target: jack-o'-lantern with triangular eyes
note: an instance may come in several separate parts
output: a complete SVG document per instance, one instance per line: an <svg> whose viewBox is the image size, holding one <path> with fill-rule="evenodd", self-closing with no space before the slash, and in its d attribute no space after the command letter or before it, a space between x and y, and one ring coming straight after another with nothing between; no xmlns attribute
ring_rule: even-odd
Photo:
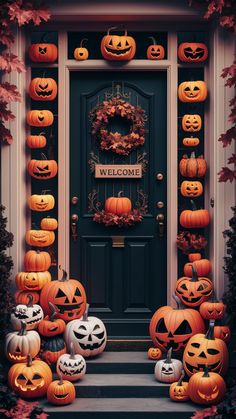
<svg viewBox="0 0 236 419"><path fill-rule="evenodd" d="M102 352L105 348L107 340L107 336L106 329L104 324L101 320L96 317L88 316L88 309L89 305L87 304L86 310L82 319L72 321L68 323L64 335L67 346L72 342L74 346L75 352L85 357L89 357L97 355Z"/></svg>
<svg viewBox="0 0 236 419"><path fill-rule="evenodd" d="M192 181L186 180L181 183L181 185L180 190L182 195L186 197L196 198L197 197L201 196L203 192L203 187L201 182L199 181Z"/></svg>
<svg viewBox="0 0 236 419"><path fill-rule="evenodd" d="M158 309L154 314L151 320L149 330L151 338L155 346L165 351L172 347L173 351L178 351L184 348L191 337L197 333L203 333L205 329L204 323L198 311L190 309L184 307L178 297L174 296L177 303L177 307L175 310L170 306L164 306Z"/></svg>
<svg viewBox="0 0 236 419"><path fill-rule="evenodd" d="M127 61L133 59L136 51L136 43L133 37L127 35L127 31L126 29L124 35L119 36L110 34L111 30L116 30L119 28L113 27L108 30L106 35L102 38L101 45L101 53L104 59L114 61Z"/></svg>
<svg viewBox="0 0 236 419"><path fill-rule="evenodd" d="M164 59L165 53L164 47L162 45L158 45L155 38L153 37L149 37L152 41L153 42L152 45L148 46L147 51L147 59L154 60L159 60Z"/></svg>
<svg viewBox="0 0 236 419"><path fill-rule="evenodd" d="M32 99L36 101L51 101L55 99L57 95L57 84L55 80L51 78L38 77L33 79L32 79L29 86L29 94Z"/></svg>
<svg viewBox="0 0 236 419"><path fill-rule="evenodd" d="M214 337L214 326L215 322L214 320L210 320L209 328L206 335L202 334L197 334L192 337L187 344L183 356L183 360L184 368L188 376L192 376L195 372L204 371L205 366L208 366L211 371L219 373L220 375L224 375L226 373L228 366L228 350L226 345L224 341L220 339Z"/></svg>
<svg viewBox="0 0 236 419"><path fill-rule="evenodd" d="M197 114L185 114L182 119L182 129L187 132L197 132L201 130L202 124L201 116Z"/></svg>
<svg viewBox="0 0 236 419"><path fill-rule="evenodd" d="M58 169L57 162L54 160L47 160L47 158L42 152L41 157L42 155L42 160L31 159L28 163L27 170L28 168L28 173L34 178L40 180L47 180L52 178L56 176L57 174Z"/></svg>
<svg viewBox="0 0 236 419"><path fill-rule="evenodd" d="M32 44L29 48L29 55L30 59L34 62L53 62L57 60L58 52L57 46L55 44L49 43L40 43L36 44Z"/></svg>
<svg viewBox="0 0 236 419"><path fill-rule="evenodd" d="M208 367L206 367L204 373L200 372L196 373L190 378L189 383L188 389L190 398L193 402L202 405L216 405L221 402L225 395L226 391L226 385L223 378L217 373L213 372L209 372Z"/></svg>
<svg viewBox="0 0 236 419"><path fill-rule="evenodd" d="M208 55L208 50L207 46L203 43L189 42L184 42L179 45L178 50L178 57L181 61L186 62L194 62L192 63L199 62L203 62L207 59Z"/></svg>
<svg viewBox="0 0 236 419"><path fill-rule="evenodd" d="M185 81L180 84L178 88L178 96L180 101L187 103L194 103L201 102L205 100L207 96L207 89L205 81L201 81L197 80L199 81Z"/></svg>
<svg viewBox="0 0 236 419"><path fill-rule="evenodd" d="M51 310L48 303L49 301L56 307L57 311L57 317L62 319L67 322L71 320L77 319L83 316L86 308L86 295L85 290L83 286L78 280L74 279L67 279L67 274L63 269L63 275L61 279L52 281L50 284L46 284L43 288L41 292L40 299L40 303L44 311L45 315L49 315Z"/></svg>

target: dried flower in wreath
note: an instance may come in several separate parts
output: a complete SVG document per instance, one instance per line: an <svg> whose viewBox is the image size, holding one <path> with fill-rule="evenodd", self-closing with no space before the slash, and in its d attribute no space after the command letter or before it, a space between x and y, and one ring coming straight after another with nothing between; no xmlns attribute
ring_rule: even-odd
<svg viewBox="0 0 236 419"><path fill-rule="evenodd" d="M183 231L177 235L177 241L176 239L177 247L185 254L187 254L193 251L193 249L198 250L202 249L206 247L208 243L206 239L203 235L190 233L189 231Z"/></svg>
<svg viewBox="0 0 236 419"><path fill-rule="evenodd" d="M140 106L134 106L123 100L115 97L108 101L104 101L96 107L90 112L90 116L92 123L91 132L100 142L100 146L101 150L111 151L120 155L129 155L130 152L138 147L143 145L145 141L145 123L146 119L145 112ZM110 120L116 116L124 118L131 123L130 131L127 135L123 135L118 132L114 133L108 130L108 124Z"/></svg>
<svg viewBox="0 0 236 419"><path fill-rule="evenodd" d="M141 213L138 209L135 209L130 212L126 214L120 215L115 214L107 212L104 210L98 212L94 214L93 221L94 221L100 224L104 224L107 227L111 226L124 227L128 227L133 225L138 222L142 221L143 217Z"/></svg>

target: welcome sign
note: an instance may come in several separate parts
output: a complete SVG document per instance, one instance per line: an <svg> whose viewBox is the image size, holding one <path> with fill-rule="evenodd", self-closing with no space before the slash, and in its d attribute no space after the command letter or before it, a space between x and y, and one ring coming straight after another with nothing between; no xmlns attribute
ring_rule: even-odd
<svg viewBox="0 0 236 419"><path fill-rule="evenodd" d="M142 176L142 164L126 165L120 164L122 165L112 165L96 164L95 167L95 178L106 178L104 179L113 178L141 178Z"/></svg>

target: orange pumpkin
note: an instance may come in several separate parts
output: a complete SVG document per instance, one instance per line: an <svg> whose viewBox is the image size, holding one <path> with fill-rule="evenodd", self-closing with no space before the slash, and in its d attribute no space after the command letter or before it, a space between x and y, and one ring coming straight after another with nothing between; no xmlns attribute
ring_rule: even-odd
<svg viewBox="0 0 236 419"><path fill-rule="evenodd" d="M55 80L51 78L38 77L33 79L32 79L29 86L29 94L32 99L36 101L51 101L55 99L57 95L57 84Z"/></svg>
<svg viewBox="0 0 236 419"><path fill-rule="evenodd" d="M24 257L24 266L26 271L29 272L42 272L46 271L50 268L51 264L51 257L49 253L47 252L36 250L38 251L31 250L27 252L26 253Z"/></svg>
<svg viewBox="0 0 236 419"><path fill-rule="evenodd" d="M214 328L214 337L217 338L221 339L227 343L230 339L231 335L231 333L230 329L228 325L216 325Z"/></svg>
<svg viewBox="0 0 236 419"><path fill-rule="evenodd" d="M48 110L31 110L29 111L28 111L26 116L27 124L31 125L29 126L41 127L50 126L52 125L54 121L54 117L52 112Z"/></svg>
<svg viewBox="0 0 236 419"><path fill-rule="evenodd" d="M50 308L48 304L49 301L55 305L58 310L57 316L63 320L68 321L76 319L81 317L84 313L86 309L86 294L83 286L80 282L75 279L67 279L67 274L63 269L63 275L61 279L52 281L50 284L46 284L41 292L40 299L40 303L44 311L45 315L50 314Z"/></svg>
<svg viewBox="0 0 236 419"><path fill-rule="evenodd" d="M200 309L200 313L205 320L209 320L211 319L218 320L223 318L225 313L226 307L222 301L218 301L214 296L212 299L208 301L201 304Z"/></svg>
<svg viewBox="0 0 236 419"><path fill-rule="evenodd" d="M183 380L185 375L184 370L183 370L180 378L178 382L176 382L172 383L169 389L169 395L171 399L171 400L179 402L181 402L189 400L188 387L188 382L184 382Z"/></svg>
<svg viewBox="0 0 236 419"><path fill-rule="evenodd" d="M198 276L203 276L208 275L211 271L211 262L207 259L202 259L198 260L195 260L194 263L196 271ZM192 262L188 263L187 262L184 266L184 272L185 276L191 277L192 273Z"/></svg>
<svg viewBox="0 0 236 419"><path fill-rule="evenodd" d="M106 199L105 206L105 211L109 213L112 213L117 215L121 215L126 214L130 212L132 208L132 205L130 199L126 197L122 197L123 191L121 191L118 193L118 197L110 197Z"/></svg>
<svg viewBox="0 0 236 419"><path fill-rule="evenodd" d="M66 353L67 351L66 345L64 339L60 336L56 335L58 336L48 337L50 338L44 338L43 342L42 343L42 359L48 363L49 365L54 364L56 363L60 356Z"/></svg>
<svg viewBox="0 0 236 419"><path fill-rule="evenodd" d="M44 285L51 281L51 276L50 272L46 271L44 272L19 272L16 276L15 280L17 288L21 290L37 291L42 289Z"/></svg>
<svg viewBox="0 0 236 419"><path fill-rule="evenodd" d="M39 293L36 291L24 291L19 290L17 291L16 291L14 296L15 298L15 302L18 304L28 305L27 304L29 300L29 295L31 295L33 304L37 304L39 301Z"/></svg>
<svg viewBox="0 0 236 419"><path fill-rule="evenodd" d="M88 39L85 38L81 40L80 45L78 48L75 48L74 53L74 58L79 61L87 60L89 56L89 52L88 49L83 46L84 42L88 40Z"/></svg>
<svg viewBox="0 0 236 419"><path fill-rule="evenodd" d="M179 220L182 227L187 228L203 228L207 226L210 222L210 218L208 210L204 209L197 209L196 206L192 200L190 200L193 210L185 210L181 212L180 216L180 220Z"/></svg>
<svg viewBox="0 0 236 419"><path fill-rule="evenodd" d="M42 133L38 134L40 135L28 135L26 139L27 146L32 149L43 148L46 146L47 141L45 136L41 134L44 134Z"/></svg>
<svg viewBox="0 0 236 419"><path fill-rule="evenodd" d="M58 223L56 219L55 218L47 217L42 219L40 225L41 229L52 231L57 229L58 227Z"/></svg>
<svg viewBox="0 0 236 419"><path fill-rule="evenodd" d="M26 238L26 243L31 246L40 247L44 247L49 246L54 243L55 239L55 234L53 231L41 230L28 230L26 233L25 240Z"/></svg>
<svg viewBox="0 0 236 419"><path fill-rule="evenodd" d="M206 160L202 157L204 156L200 156L196 159L195 154L193 151L189 159L187 155L183 155L183 157L180 161L179 165L179 169L182 176L184 177L195 178L193 177L201 178L205 176L207 168Z"/></svg>
<svg viewBox="0 0 236 419"><path fill-rule="evenodd" d="M178 96L180 101L186 103L191 103L204 102L207 97L207 87L205 81L201 81L197 80L199 81L185 81L180 84L178 88Z"/></svg>
<svg viewBox="0 0 236 419"><path fill-rule="evenodd" d="M185 114L182 119L182 129L187 132L197 132L201 130L202 124L201 116L197 114Z"/></svg>
<svg viewBox="0 0 236 419"><path fill-rule="evenodd" d="M189 42L184 42L179 45L178 50L178 57L181 61L186 62L193 63L198 62L202 62L206 60L208 56L208 50L207 46L203 43Z"/></svg>
<svg viewBox="0 0 236 419"><path fill-rule="evenodd" d="M56 307L50 302L48 303L50 307L51 311L50 317L48 314L39 324L38 329L38 330L41 335L48 337L50 337L58 335L64 333L66 325L63 319L56 319L57 313Z"/></svg>
<svg viewBox="0 0 236 419"><path fill-rule="evenodd" d="M206 277L198 277L197 272L195 266L195 262L192 265L192 278L186 277L182 277L177 280L176 284L176 288L175 292L181 300L184 305L191 307L198 307L202 303L207 300L208 300L211 295L213 290L213 286L211 280Z"/></svg>
<svg viewBox="0 0 236 419"><path fill-rule="evenodd" d="M209 372L207 366L204 372L205 373L199 372L195 374L190 378L189 383L188 389L190 398L193 402L202 405L215 405L219 403L224 397L226 393L226 386L223 378L218 374L213 372Z"/></svg>
<svg viewBox="0 0 236 419"><path fill-rule="evenodd" d="M192 181L186 180L182 182L180 188L181 194L186 197L196 198L197 197L201 196L203 192L203 187L201 182L197 181Z"/></svg>
<svg viewBox="0 0 236 419"><path fill-rule="evenodd" d="M201 259L201 253L189 253L188 256L189 262L192 262L197 261Z"/></svg>
<svg viewBox="0 0 236 419"><path fill-rule="evenodd" d="M57 46L55 44L49 43L38 43L36 44L32 44L29 48L29 56L32 62L53 62L57 60L58 52Z"/></svg>
<svg viewBox="0 0 236 419"><path fill-rule="evenodd" d="M126 29L124 35L120 36L116 35L110 35L111 30L116 30L116 27L111 27L113 28L108 29L107 34L102 38L101 45L101 53L104 59L108 60L117 61L124 61L132 60L135 54L136 50L136 43L133 37L127 35L127 31Z"/></svg>
<svg viewBox="0 0 236 419"><path fill-rule="evenodd" d="M188 147L194 147L198 146L200 142L199 138L190 137L187 137L183 138L183 145L187 146Z"/></svg>
<svg viewBox="0 0 236 419"><path fill-rule="evenodd" d="M37 160L33 159L28 162L28 167L27 165L28 172L31 176L37 179L44 180L50 179L56 176L57 174L58 169L57 162L54 160L47 160L45 155L42 155L43 159L41 160Z"/></svg>
<svg viewBox="0 0 236 419"><path fill-rule="evenodd" d="M158 348L154 348L152 347L148 349L148 358L152 360L157 360L161 359L162 355L162 351Z"/></svg>
<svg viewBox="0 0 236 419"><path fill-rule="evenodd" d="M54 195L46 194L45 193L41 195L35 194L31 195L28 199L28 205L31 210L43 212L44 211L48 211L54 208L55 204L55 200L53 196Z"/></svg>
<svg viewBox="0 0 236 419"><path fill-rule="evenodd" d="M74 400L76 396L75 388L73 384L69 381L67 380L63 380L61 374L60 377L60 381L56 380L51 383L48 388L47 393L47 398L49 402L55 405L64 405L71 404Z"/></svg>
<svg viewBox="0 0 236 419"><path fill-rule="evenodd" d="M163 46L162 45L158 45L155 38L153 37L149 37L152 41L153 42L152 45L148 46L147 51L147 59L154 60L158 60L163 59L165 55L165 51Z"/></svg>

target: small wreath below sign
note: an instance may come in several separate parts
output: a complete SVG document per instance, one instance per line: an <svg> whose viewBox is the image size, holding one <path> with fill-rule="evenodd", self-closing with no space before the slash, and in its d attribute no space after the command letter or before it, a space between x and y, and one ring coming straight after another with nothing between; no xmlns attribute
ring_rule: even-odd
<svg viewBox="0 0 236 419"><path fill-rule="evenodd" d="M144 110L139 106L134 106L123 100L115 97L108 101L104 101L91 111L90 115L92 122L92 133L100 142L100 146L101 150L111 151L120 155L128 155L131 151L144 144L145 140L144 135L146 131L144 127L146 118ZM111 118L117 117L125 118L131 125L130 131L127 135L123 135L118 132L114 133L108 130L108 124Z"/></svg>

